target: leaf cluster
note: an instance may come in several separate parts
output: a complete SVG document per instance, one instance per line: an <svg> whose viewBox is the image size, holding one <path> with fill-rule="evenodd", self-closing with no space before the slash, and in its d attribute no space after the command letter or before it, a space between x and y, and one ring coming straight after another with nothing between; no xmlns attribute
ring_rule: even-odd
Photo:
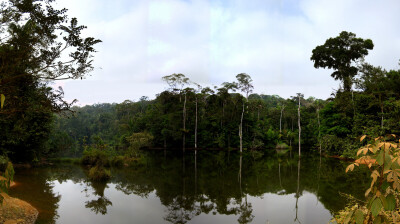
<svg viewBox="0 0 400 224"><path fill-rule="evenodd" d="M371 170L371 182L370 187L366 190L365 195L367 202L366 204L367 212L357 209L348 213L345 223L349 223L352 220L358 224L368 220L375 223L388 222L391 220L400 220L400 214L397 212L399 207L398 200L398 193L400 189L400 149L396 135L392 134L384 137L379 137L371 139L370 143L359 149L357 153L358 159L347 167L345 172L353 171L356 166L365 165ZM360 141L363 141L368 137L365 135L361 137ZM387 215L391 213L391 217Z"/></svg>

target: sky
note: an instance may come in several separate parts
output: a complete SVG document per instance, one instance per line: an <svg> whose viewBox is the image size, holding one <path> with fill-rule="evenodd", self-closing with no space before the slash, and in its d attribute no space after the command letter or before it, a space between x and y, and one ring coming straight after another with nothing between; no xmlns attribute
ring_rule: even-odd
<svg viewBox="0 0 400 224"><path fill-rule="evenodd" d="M158 94L169 87L161 77L175 73L182 73L192 81L206 87L220 86L224 82L234 82L238 73L248 73L253 80L254 92L259 94L276 95L286 98L302 92L306 98L311 96L322 99L326 99L339 88L340 83L331 77L332 70L324 69L315 69L310 59L313 48L324 43L326 39L338 36L341 31L349 31L364 39L371 38L375 46L364 61L388 69L399 69L400 49L400 1L396 0L286 0L112 0L57 0L54 6L68 8L67 16L78 18L78 22L89 27L83 32L83 36L90 36L103 40L96 47L96 52L93 59L95 68L86 79L78 80L57 81L53 86L61 86L64 90L66 100L78 99L78 105L101 103L120 103L126 100L138 101L141 96L146 96L153 100Z"/></svg>

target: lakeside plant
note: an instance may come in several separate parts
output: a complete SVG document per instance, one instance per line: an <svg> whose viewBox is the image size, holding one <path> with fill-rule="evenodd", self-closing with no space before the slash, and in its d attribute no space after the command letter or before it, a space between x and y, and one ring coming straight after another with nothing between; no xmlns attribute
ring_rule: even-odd
<svg viewBox="0 0 400 224"><path fill-rule="evenodd" d="M15 173L11 162L8 162L5 170L3 175L1 176L0 177L0 193L4 193L8 194L8 191L13 180L14 174ZM0 194L0 204L2 204L4 198L2 194Z"/></svg>
<svg viewBox="0 0 400 224"><path fill-rule="evenodd" d="M392 134L385 137L379 137L372 139L370 143L360 148L357 153L357 160L346 168L346 172L353 171L356 166L365 165L371 170L371 182L370 187L366 190L365 195L367 199L365 204L352 203L353 205L340 212L336 219L336 223L354 223L358 224L367 223L396 223L400 222L399 203L400 177L400 148L398 143L399 141L396 135ZM368 136L364 135L360 138L361 143Z"/></svg>

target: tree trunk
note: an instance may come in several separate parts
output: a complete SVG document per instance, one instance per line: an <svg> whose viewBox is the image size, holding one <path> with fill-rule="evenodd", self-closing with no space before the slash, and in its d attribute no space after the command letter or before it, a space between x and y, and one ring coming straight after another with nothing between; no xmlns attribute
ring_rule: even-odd
<svg viewBox="0 0 400 224"><path fill-rule="evenodd" d="M299 95L299 99L298 114L298 121L299 137L299 159L301 156L301 131L300 116L300 97Z"/></svg>
<svg viewBox="0 0 400 224"><path fill-rule="evenodd" d="M379 97L379 98L381 110L381 126L382 134L383 136L384 121L384 110L382 101L381 96L380 94Z"/></svg>
<svg viewBox="0 0 400 224"><path fill-rule="evenodd" d="M198 117L198 105L197 96L196 99L196 104L194 105L196 105L195 109L196 107L195 111L196 115L195 113L195 149L197 149L197 133Z"/></svg>
<svg viewBox="0 0 400 224"><path fill-rule="evenodd" d="M284 107L281 108L280 122L280 134L282 131L282 118Z"/></svg>
<svg viewBox="0 0 400 224"><path fill-rule="evenodd" d="M220 126L221 124L221 130L223 127L224 113L224 108L225 104L223 100L222 105L222 115L221 120L220 124L221 122Z"/></svg>
<svg viewBox="0 0 400 224"><path fill-rule="evenodd" d="M184 101L183 114L183 154L185 151L185 143L186 127L186 101L187 97L186 96L186 92L185 95Z"/></svg>
<svg viewBox="0 0 400 224"><path fill-rule="evenodd" d="M351 91L352 83L351 77L344 77L343 82L343 87L345 92L349 92Z"/></svg>
<svg viewBox="0 0 400 224"><path fill-rule="evenodd" d="M243 100L243 104L242 111L241 120L239 128L239 132L240 144L240 153L242 153L243 146L242 137L243 122L244 110L244 102Z"/></svg>
<svg viewBox="0 0 400 224"><path fill-rule="evenodd" d="M319 112L319 108L317 108L317 112L318 124L318 138L319 144L320 154L321 156L322 148L321 143L320 128L320 121Z"/></svg>

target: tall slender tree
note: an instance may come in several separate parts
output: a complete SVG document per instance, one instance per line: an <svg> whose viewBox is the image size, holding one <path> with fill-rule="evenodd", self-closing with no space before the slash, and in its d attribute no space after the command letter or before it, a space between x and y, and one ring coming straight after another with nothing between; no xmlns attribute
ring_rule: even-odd
<svg viewBox="0 0 400 224"><path fill-rule="evenodd" d="M301 121L300 123L301 117L300 110L301 102L301 98L305 97L304 96L303 94L299 93L297 93L298 101L298 131L299 137L298 141L299 147L299 159L301 156Z"/></svg>
<svg viewBox="0 0 400 224"><path fill-rule="evenodd" d="M252 79L251 78L248 74L244 73L241 73L236 76L236 77L238 81L238 87L241 91L245 93L246 97L246 103L248 102L248 98L249 94L253 91ZM243 146L243 118L245 110L245 103L243 100L242 105L242 111L239 129L240 147L240 151L242 154Z"/></svg>
<svg viewBox="0 0 400 224"><path fill-rule="evenodd" d="M186 107L187 95L188 89L185 90L184 87L190 83L190 82L189 78L185 77L185 75L180 73L178 74L174 73L174 74L167 76L162 77L163 80L167 82L170 87L171 91L178 93L181 101L182 93L184 96L184 101L182 111L182 124L183 128L182 132L182 151L185 152L185 146L186 138L185 140L186 134Z"/></svg>

